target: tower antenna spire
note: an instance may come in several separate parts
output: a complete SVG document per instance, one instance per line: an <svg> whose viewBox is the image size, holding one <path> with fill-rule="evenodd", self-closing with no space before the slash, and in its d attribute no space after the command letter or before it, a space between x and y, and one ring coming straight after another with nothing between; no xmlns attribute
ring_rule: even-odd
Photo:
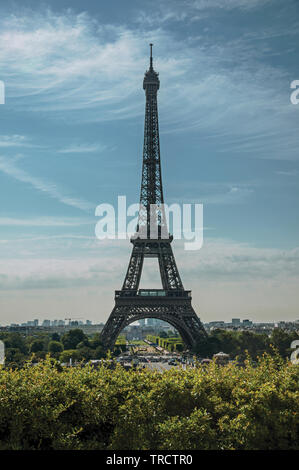
<svg viewBox="0 0 299 470"><path fill-rule="evenodd" d="M148 44L150 45L150 69L153 69L153 61L152 52L152 48L153 44L152 43Z"/></svg>

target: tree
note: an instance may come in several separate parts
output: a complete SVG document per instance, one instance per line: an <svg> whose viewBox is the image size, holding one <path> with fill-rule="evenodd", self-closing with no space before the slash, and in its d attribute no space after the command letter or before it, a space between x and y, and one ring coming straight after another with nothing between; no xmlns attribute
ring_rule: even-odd
<svg viewBox="0 0 299 470"><path fill-rule="evenodd" d="M63 342L62 344L61 342L52 340L53 341L50 341L48 346L48 350L51 354L55 354L60 353L64 350Z"/></svg>
<svg viewBox="0 0 299 470"><path fill-rule="evenodd" d="M28 353L28 349L25 342L24 338L22 337L20 333L16 332L12 332L7 335L7 336L3 338L5 345L6 348L13 348L18 349L21 353L26 354Z"/></svg>
<svg viewBox="0 0 299 470"><path fill-rule="evenodd" d="M166 332L165 331L161 331L159 334L160 337L163 338L167 338L168 336Z"/></svg>
<svg viewBox="0 0 299 470"><path fill-rule="evenodd" d="M60 335L56 332L55 332L51 335L51 339L54 341L55 341L59 342L60 340Z"/></svg>
<svg viewBox="0 0 299 470"><path fill-rule="evenodd" d="M88 338L85 339L77 344L76 348L79 349L86 348L90 348L90 344Z"/></svg>
<svg viewBox="0 0 299 470"><path fill-rule="evenodd" d="M24 354L17 348L6 348L5 353L5 362L6 366L10 365L13 363L17 366L23 365L24 362L26 358Z"/></svg>
<svg viewBox="0 0 299 470"><path fill-rule="evenodd" d="M101 343L95 350L94 354L94 358L97 359L101 359L106 357L106 354L102 345Z"/></svg>
<svg viewBox="0 0 299 470"><path fill-rule="evenodd" d="M101 337L99 333L96 333L90 341L89 343L91 348L94 349L98 348L97 347L102 345L102 342Z"/></svg>
<svg viewBox="0 0 299 470"><path fill-rule="evenodd" d="M73 362L81 359L79 351L75 349L71 349L69 350L65 350L62 352L61 353L59 357L60 362L65 363L69 362L71 358Z"/></svg>
<svg viewBox="0 0 299 470"><path fill-rule="evenodd" d="M202 336L197 342L193 349L193 352L201 356L202 357L211 357L214 353L219 352L220 346L219 347L220 342L218 338L213 336L206 337Z"/></svg>
<svg viewBox="0 0 299 470"><path fill-rule="evenodd" d="M79 343L85 340L88 340L87 336L85 335L81 329L73 329L64 334L62 338L62 342L66 350L71 349L75 349Z"/></svg>
<svg viewBox="0 0 299 470"><path fill-rule="evenodd" d="M272 332L271 336L270 341L277 349L278 350L280 355L285 358L290 354L290 346L292 341L293 335L292 336L283 330L279 328L275 328Z"/></svg>
<svg viewBox="0 0 299 470"><path fill-rule="evenodd" d="M251 357L255 359L264 352L269 351L269 337L265 334L258 334L248 331L242 331L237 333L237 336L239 344L239 349L238 356L243 359L247 358L246 357L245 351L247 351Z"/></svg>
<svg viewBox="0 0 299 470"><path fill-rule="evenodd" d="M37 339L32 342L30 348L30 353L36 353L42 351L44 351L44 341L40 340Z"/></svg>
<svg viewBox="0 0 299 470"><path fill-rule="evenodd" d="M84 345L79 348L77 346L77 351L79 352L80 356L83 360L87 361L93 358L94 354L94 350Z"/></svg>

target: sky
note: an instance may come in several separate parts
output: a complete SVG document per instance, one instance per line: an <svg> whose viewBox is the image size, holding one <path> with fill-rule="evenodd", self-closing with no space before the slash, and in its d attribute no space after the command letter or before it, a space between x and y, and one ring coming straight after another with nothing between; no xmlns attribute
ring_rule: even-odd
<svg viewBox="0 0 299 470"><path fill-rule="evenodd" d="M129 204L138 202L140 190L145 98L141 83L149 62L149 43L153 42L154 66L160 78L158 98L163 187L165 203L203 203L204 243L199 251L184 251L183 241L175 240L172 245L185 288L193 291L193 306L202 321L229 320L233 317L249 318L257 322L298 319L299 244L298 240L299 106L291 103L291 81L298 80L299 4L297 0L161 0L143 1L55 0L46 2L17 0L0 4L0 79L5 83L5 104L0 104L0 324L19 323L35 318L48 319L80 318L104 323L114 306L114 290L121 289L132 247L128 240L97 240L95 208L102 203L117 204L118 195L125 195ZM141 287L160 286L156 261L146 260Z"/></svg>

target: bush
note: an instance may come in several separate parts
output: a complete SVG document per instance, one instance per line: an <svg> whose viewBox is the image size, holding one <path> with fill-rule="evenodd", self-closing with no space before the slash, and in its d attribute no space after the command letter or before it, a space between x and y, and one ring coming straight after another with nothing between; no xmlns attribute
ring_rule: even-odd
<svg viewBox="0 0 299 470"><path fill-rule="evenodd" d="M34 340L31 344L30 349L30 353L35 353L39 352L44 351L44 342L41 340Z"/></svg>
<svg viewBox="0 0 299 470"><path fill-rule="evenodd" d="M62 449L106 449L111 450L168 449L177 450L200 449L258 449L262 450L285 449L299 450L299 366L290 364L277 357L264 355L254 367L248 359L242 369L233 363L222 367L213 362L204 368L172 369L163 373L148 370L126 371L118 364L113 371L102 365L98 370L89 365L81 368L62 368L55 360L48 358L34 367L28 363L24 368L14 370L0 369L0 450L33 449L55 450Z"/></svg>
<svg viewBox="0 0 299 470"><path fill-rule="evenodd" d="M70 349L68 350L64 350L59 356L59 358L60 362L65 363L70 361L71 358L72 360L73 361L77 361L81 359L81 355L79 351L79 350Z"/></svg>
<svg viewBox="0 0 299 470"><path fill-rule="evenodd" d="M66 350L71 349L75 349L80 342L84 341L88 341L88 339L81 329L73 329L64 334L62 338L62 342Z"/></svg>
<svg viewBox="0 0 299 470"><path fill-rule="evenodd" d="M53 354L62 352L64 348L63 344L60 342L55 340L51 340L53 341L50 341L48 347L48 351Z"/></svg>

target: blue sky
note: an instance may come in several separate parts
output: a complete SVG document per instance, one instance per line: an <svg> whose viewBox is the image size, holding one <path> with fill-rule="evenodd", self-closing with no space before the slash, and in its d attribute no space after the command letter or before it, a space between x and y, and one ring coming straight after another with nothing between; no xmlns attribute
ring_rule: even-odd
<svg viewBox="0 0 299 470"><path fill-rule="evenodd" d="M129 203L138 202L141 173L144 109L143 75L148 65L148 42L154 42L154 66L160 74L159 113L163 185L166 202L200 202L204 204L204 247L198 252L184 252L181 241L174 242L173 247L185 287L193 290L193 303L201 318L206 321L237 316L257 321L299 318L298 306L299 250L298 246L299 106L290 103L290 83L298 78L299 6L297 0L232 0L128 1L65 1L37 2L21 0L0 6L0 78L6 86L6 103L0 106L0 183L1 193L0 226L0 324L24 321L31 318L62 318L72 316L105 321L113 306L114 290L120 288L127 268L131 247L128 241L100 241L95 239L95 207L102 202L116 204L118 195L126 195ZM154 285L155 266L148 264L144 274L144 287Z"/></svg>

